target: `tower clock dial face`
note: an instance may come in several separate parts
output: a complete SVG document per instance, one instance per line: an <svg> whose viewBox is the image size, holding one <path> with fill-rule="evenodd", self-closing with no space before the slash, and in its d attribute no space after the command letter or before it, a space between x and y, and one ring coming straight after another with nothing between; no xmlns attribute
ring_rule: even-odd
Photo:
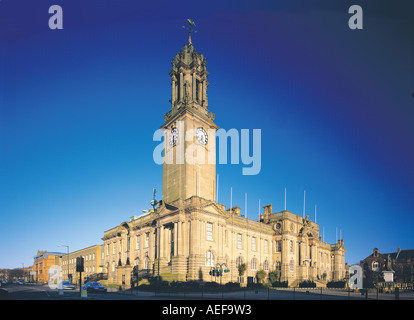
<svg viewBox="0 0 414 320"><path fill-rule="evenodd" d="M197 139L200 143L204 145L207 144L208 138L206 131L201 127L199 127L198 129L197 127L196 135Z"/></svg>
<svg viewBox="0 0 414 320"><path fill-rule="evenodd" d="M176 128L172 128L171 131L169 138L169 142L171 146L174 146L175 145L178 138L178 129Z"/></svg>

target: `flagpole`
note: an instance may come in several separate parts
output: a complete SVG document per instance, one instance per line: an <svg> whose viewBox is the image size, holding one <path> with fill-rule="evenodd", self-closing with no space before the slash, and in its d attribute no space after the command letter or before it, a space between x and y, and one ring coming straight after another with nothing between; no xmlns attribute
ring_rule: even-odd
<svg viewBox="0 0 414 320"><path fill-rule="evenodd" d="M303 218L305 218L305 204L306 194L306 190L304 190L304 197L303 212Z"/></svg>
<svg viewBox="0 0 414 320"><path fill-rule="evenodd" d="M245 217L247 220L247 193L245 193Z"/></svg>

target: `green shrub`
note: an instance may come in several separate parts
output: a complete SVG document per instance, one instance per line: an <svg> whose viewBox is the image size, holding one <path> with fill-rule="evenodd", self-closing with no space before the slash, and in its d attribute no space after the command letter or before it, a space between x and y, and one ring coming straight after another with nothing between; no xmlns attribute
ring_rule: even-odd
<svg viewBox="0 0 414 320"><path fill-rule="evenodd" d="M301 282L300 281L299 286L301 288L316 288L316 283L310 280L306 280Z"/></svg>
<svg viewBox="0 0 414 320"><path fill-rule="evenodd" d="M288 286L288 281L274 281L272 284L273 287L278 287L287 288Z"/></svg>
<svg viewBox="0 0 414 320"><path fill-rule="evenodd" d="M224 285L227 288L240 288L240 283L236 282L229 282Z"/></svg>
<svg viewBox="0 0 414 320"><path fill-rule="evenodd" d="M345 288L346 286L346 281L331 281L327 283L327 288Z"/></svg>

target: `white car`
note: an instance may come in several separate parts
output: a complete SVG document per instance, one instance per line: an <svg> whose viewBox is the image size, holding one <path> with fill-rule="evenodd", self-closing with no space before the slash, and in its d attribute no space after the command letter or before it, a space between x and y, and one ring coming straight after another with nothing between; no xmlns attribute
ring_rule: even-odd
<svg viewBox="0 0 414 320"><path fill-rule="evenodd" d="M68 281L63 281L62 284L62 288L65 290L74 290L76 288L75 285Z"/></svg>

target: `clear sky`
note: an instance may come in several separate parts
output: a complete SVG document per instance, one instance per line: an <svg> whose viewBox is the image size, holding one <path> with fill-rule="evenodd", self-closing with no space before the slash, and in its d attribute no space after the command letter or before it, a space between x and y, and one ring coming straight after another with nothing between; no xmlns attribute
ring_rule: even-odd
<svg viewBox="0 0 414 320"><path fill-rule="evenodd" d="M363 30L350 30L348 25L350 1L186 1L88 0L46 1L0 0L0 269L32 265L37 250L67 251L57 245L69 245L71 251L102 243L103 232L148 209L154 186L159 201L162 193L162 167L153 162L153 150L159 144L152 139L154 133L164 122L163 116L170 108L171 89L169 73L172 59L187 41L186 31L182 27L189 17L196 22L198 32L192 36L195 49L206 56L210 84L208 92L210 109L216 115L215 124L224 129L262 129L261 172L254 176L242 176L242 165L218 165L220 203L230 206L230 188L233 187L233 204L245 209L245 192L248 196L247 217L258 219L259 205L273 204L274 212L284 210L284 189L287 188L287 210L302 215L304 190L306 190L306 213L314 220L314 209L317 204L317 219L326 242L335 243L337 229L345 240L347 262L352 265L370 254L375 246L384 252L413 248L414 206L414 6L412 1L352 1L364 9ZM48 8L55 3L63 7L63 30L50 30Z"/></svg>

